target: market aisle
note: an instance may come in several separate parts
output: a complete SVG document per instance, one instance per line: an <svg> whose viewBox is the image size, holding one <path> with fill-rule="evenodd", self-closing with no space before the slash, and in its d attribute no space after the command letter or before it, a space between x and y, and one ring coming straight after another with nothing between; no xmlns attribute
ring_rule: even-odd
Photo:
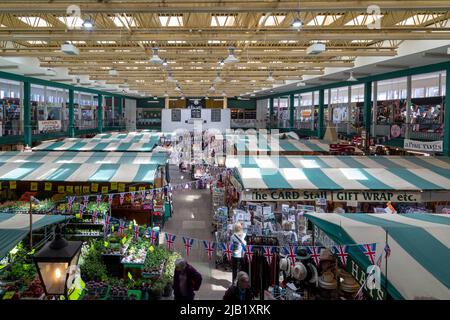
<svg viewBox="0 0 450 320"><path fill-rule="evenodd" d="M173 202L174 212L172 217L165 225L164 231L177 235L176 244L176 250L181 253L186 257L182 239L183 236L204 240L213 240L212 227L212 201L209 188L202 190L185 190L175 191L173 198ZM224 293L231 283L231 272L224 272L215 268L214 257L210 262L202 244L197 242L192 249L190 255L187 259L203 276L203 283L201 288L196 295L196 299L201 300L211 299L216 300L222 299ZM190 180L189 173L182 174L175 165L170 167L171 182L175 184Z"/></svg>

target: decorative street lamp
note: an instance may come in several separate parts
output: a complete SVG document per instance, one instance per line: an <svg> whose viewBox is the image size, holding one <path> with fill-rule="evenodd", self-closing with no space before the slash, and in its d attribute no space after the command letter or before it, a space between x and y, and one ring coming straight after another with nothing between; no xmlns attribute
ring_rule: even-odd
<svg viewBox="0 0 450 320"><path fill-rule="evenodd" d="M33 258L37 268L41 282L43 284L46 295L61 295L68 296L68 287L75 276L75 272L82 246L83 241L68 241L61 236L61 229L59 225L56 225L54 239L43 247Z"/></svg>

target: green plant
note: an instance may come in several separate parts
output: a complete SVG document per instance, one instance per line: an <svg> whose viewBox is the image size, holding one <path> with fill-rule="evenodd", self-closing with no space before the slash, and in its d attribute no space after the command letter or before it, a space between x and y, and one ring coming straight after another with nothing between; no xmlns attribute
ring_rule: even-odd
<svg viewBox="0 0 450 320"><path fill-rule="evenodd" d="M180 258L181 258L181 254L177 252L173 251L175 252L170 252L167 258L163 275L166 278L171 279L172 282L175 270L175 261Z"/></svg>
<svg viewBox="0 0 450 320"><path fill-rule="evenodd" d="M101 258L102 242L103 241L93 240L87 244L83 246L82 251L80 257L80 268L82 277L86 280L106 281L107 277L107 272L106 267Z"/></svg>

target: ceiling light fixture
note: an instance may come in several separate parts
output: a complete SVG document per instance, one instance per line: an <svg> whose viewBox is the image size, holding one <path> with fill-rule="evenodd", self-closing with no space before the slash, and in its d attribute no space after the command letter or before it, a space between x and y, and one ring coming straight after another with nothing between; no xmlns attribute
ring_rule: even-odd
<svg viewBox="0 0 450 320"><path fill-rule="evenodd" d="M349 78L348 77L347 81L352 82L359 81L353 76L353 72L351 70Z"/></svg>
<svg viewBox="0 0 450 320"><path fill-rule="evenodd" d="M234 54L235 47L231 47L227 50L229 50L229 54L227 58L224 61L225 64L230 64L239 62L239 60Z"/></svg>
<svg viewBox="0 0 450 320"><path fill-rule="evenodd" d="M220 76L220 72L217 72L217 76L216 77L213 81L215 83L220 83L224 82L222 78Z"/></svg>
<svg viewBox="0 0 450 320"><path fill-rule="evenodd" d="M167 81L170 82L175 82L174 78L173 77L171 72L168 73Z"/></svg>
<svg viewBox="0 0 450 320"><path fill-rule="evenodd" d="M273 77L273 72L271 71L270 70L269 75L267 79L267 81L272 82L276 81L275 80Z"/></svg>
<svg viewBox="0 0 450 320"><path fill-rule="evenodd" d="M167 59L164 59L163 63L162 64L165 68L168 64Z"/></svg>
<svg viewBox="0 0 450 320"><path fill-rule="evenodd" d="M224 66L224 59L220 59L218 62L218 63L220 66Z"/></svg>
<svg viewBox="0 0 450 320"><path fill-rule="evenodd" d="M225 91L222 91L222 96L224 97L228 96L227 95Z"/></svg>
<svg viewBox="0 0 450 320"><path fill-rule="evenodd" d="M300 29L303 25L303 21L299 18L298 17L294 19L291 25L293 28Z"/></svg>
<svg viewBox="0 0 450 320"><path fill-rule="evenodd" d="M296 86L298 87L305 86L306 86L306 83L304 82L297 82Z"/></svg>
<svg viewBox="0 0 450 320"><path fill-rule="evenodd" d="M212 86L208 89L210 92L214 92L216 90L214 86L215 85L210 85Z"/></svg>
<svg viewBox="0 0 450 320"><path fill-rule="evenodd" d="M94 24L92 20L91 19L87 19L83 21L82 26L83 28L88 29L92 29L94 26Z"/></svg>
<svg viewBox="0 0 450 320"><path fill-rule="evenodd" d="M180 92L181 90L180 86L178 85L180 84L177 84L175 90L176 91Z"/></svg>
<svg viewBox="0 0 450 320"><path fill-rule="evenodd" d="M165 90L164 97L169 97L168 92L167 94L167 90L166 92Z"/></svg>
<svg viewBox="0 0 450 320"><path fill-rule="evenodd" d="M161 64L159 65L163 64L163 60L159 57L158 52L159 49L157 48L152 48L153 55L152 56L150 60L149 61L154 64Z"/></svg>

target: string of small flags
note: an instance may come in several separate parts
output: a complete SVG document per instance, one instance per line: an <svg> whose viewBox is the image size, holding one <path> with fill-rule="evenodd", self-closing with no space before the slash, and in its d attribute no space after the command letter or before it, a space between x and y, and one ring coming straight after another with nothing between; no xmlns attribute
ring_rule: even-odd
<svg viewBox="0 0 450 320"><path fill-rule="evenodd" d="M222 176L225 176L231 173L227 170L224 170L223 172L214 176L207 177L203 178L193 181L185 182L177 184L170 184L166 186L158 188L149 189L134 191L111 193L105 195L99 194L95 194L79 196L67 196L67 202L69 210L71 210L74 204L79 200L83 207L80 206L80 212L86 208L91 198L95 199L97 205L100 205L106 198L109 205L112 205L113 200L115 196L119 195L119 202L122 206L126 196L129 195L131 202L135 202L136 198L136 195L140 195L140 201L144 201L148 194L152 197L157 196L162 193L166 194L170 191L171 192L179 190L198 188L203 184L211 184L212 181L218 179Z"/></svg>
<svg viewBox="0 0 450 320"><path fill-rule="evenodd" d="M319 265L321 252L324 248L324 246L289 245L285 246L255 245L248 245L240 244L246 259L250 264L256 251L255 249L260 248L269 265L272 263L275 253L283 253L289 260L293 264L295 264L299 249L305 249L317 266ZM188 258L195 243L202 244L210 261L213 257L213 253L217 250L221 250L226 256L231 263L233 251L237 249L233 243L229 242L218 243L213 241L205 240L201 240L184 236L179 237L175 234L164 232L165 242L169 250L174 250L176 239L181 237L187 258ZM381 264L380 258L375 259L377 243L367 243L365 244L354 244L336 245L330 246L332 253L337 256L342 264L346 266L350 247L357 247L367 258L371 265ZM155 245L159 236L159 231L148 228L145 233L145 237L149 238L151 244ZM105 236L109 235L111 224L110 219L111 215L106 215L104 220L105 230ZM140 236L140 228L135 222L132 227L133 236L134 240L138 240ZM124 236L125 224L123 220L119 220L119 235ZM384 249L387 258L392 253L387 243Z"/></svg>

